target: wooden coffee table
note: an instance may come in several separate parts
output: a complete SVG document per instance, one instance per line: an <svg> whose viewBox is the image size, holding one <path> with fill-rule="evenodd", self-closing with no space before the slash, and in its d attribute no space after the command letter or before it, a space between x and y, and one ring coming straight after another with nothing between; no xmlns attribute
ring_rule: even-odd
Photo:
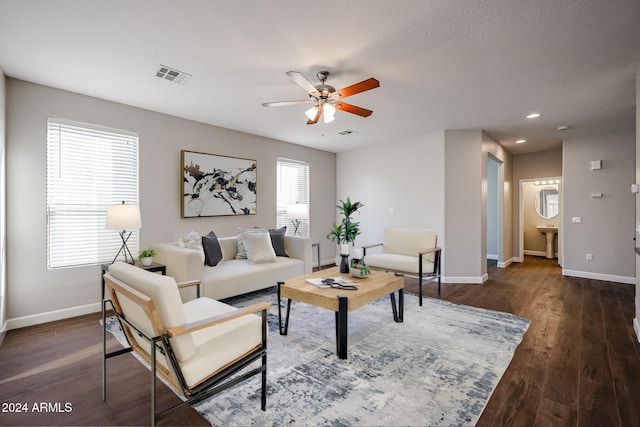
<svg viewBox="0 0 640 427"><path fill-rule="evenodd" d="M338 267L335 267L277 283L279 326L281 335L287 335L288 331L291 301L294 300L330 310L335 312L337 352L340 359L347 359L347 336L348 312L353 311L387 295L390 295L393 317L396 322L403 322L404 297L403 296L404 278L389 274L373 271L369 277L364 279L356 279L347 274L341 274ZM320 288L309 283L305 280L312 278L338 277L339 276L347 277L359 283L358 290L347 290L331 288ZM287 298L286 316L283 325L281 309L281 298ZM398 302L397 306L394 292L398 291Z"/></svg>

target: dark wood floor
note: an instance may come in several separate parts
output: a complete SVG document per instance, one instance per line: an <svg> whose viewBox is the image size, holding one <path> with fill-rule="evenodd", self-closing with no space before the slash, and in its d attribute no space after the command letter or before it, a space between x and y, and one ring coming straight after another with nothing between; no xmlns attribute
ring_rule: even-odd
<svg viewBox="0 0 640 427"><path fill-rule="evenodd" d="M640 346L635 338L633 327L635 286L592 280L563 277L557 263L541 258L527 257L524 264L515 264L505 269L489 266L489 281L482 285L443 285L442 300L513 313L533 319L531 325L479 421L478 426L640 426ZM29 413L0 412L0 425L143 425L149 423L149 373L133 356L122 356L109 360L110 377L107 403L101 401L101 327L98 323L99 315L88 315L77 318L10 331L0 347L0 404L27 403ZM160 425L208 425L193 409L187 408L160 422ZM159 384L159 408L178 402L177 397ZM33 412L33 406L44 402L60 412ZM407 291L416 291L418 282L413 279L406 279ZM435 286L429 285L424 287L428 296L436 296ZM109 346L116 349L117 343L110 337ZM64 412L66 403L72 404L69 412Z"/></svg>

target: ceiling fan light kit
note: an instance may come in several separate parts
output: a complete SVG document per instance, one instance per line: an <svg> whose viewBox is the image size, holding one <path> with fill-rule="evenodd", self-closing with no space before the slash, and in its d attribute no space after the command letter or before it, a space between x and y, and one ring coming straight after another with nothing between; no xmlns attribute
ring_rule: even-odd
<svg viewBox="0 0 640 427"><path fill-rule="evenodd" d="M307 124L317 124L321 116L323 117L323 123L329 123L334 121L336 109L364 117L370 116L374 111L364 108L338 101L347 97L379 87L380 85L378 80L373 77L355 84L336 91L334 87L325 84L330 73L327 71L320 71L316 75L321 84L315 86L305 77L300 72L294 71L288 71L286 74L309 94L309 100L302 100L271 102L263 103L263 107L269 107L304 104L314 104L314 106L304 112L308 119Z"/></svg>

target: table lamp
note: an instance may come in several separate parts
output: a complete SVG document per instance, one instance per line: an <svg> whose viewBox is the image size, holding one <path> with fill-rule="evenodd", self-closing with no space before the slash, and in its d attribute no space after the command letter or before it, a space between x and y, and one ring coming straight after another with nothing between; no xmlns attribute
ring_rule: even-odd
<svg viewBox="0 0 640 427"><path fill-rule="evenodd" d="M135 260L127 246L127 242L133 232L131 231L127 234L127 230L136 230L141 229L141 218L139 205L135 204L126 205L124 201L117 205L111 205L107 207L106 229L111 230L119 230L122 241L122 246L114 258L112 263L116 261L121 252L124 253L125 261L130 264L134 264ZM128 257L132 258L130 263Z"/></svg>
<svg viewBox="0 0 640 427"><path fill-rule="evenodd" d="M300 220L305 220L309 219L309 213L308 204L300 203L292 203L287 206L286 218L291 220L294 227L294 235L296 235L298 231L300 224Z"/></svg>

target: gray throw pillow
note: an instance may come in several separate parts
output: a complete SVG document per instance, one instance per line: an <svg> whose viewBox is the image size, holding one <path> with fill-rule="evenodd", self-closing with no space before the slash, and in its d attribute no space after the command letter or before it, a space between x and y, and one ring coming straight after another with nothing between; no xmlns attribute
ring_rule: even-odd
<svg viewBox="0 0 640 427"><path fill-rule="evenodd" d="M212 230L208 235L202 237L202 246L204 250L205 260L205 265L210 266L215 266L223 259L221 248L219 243L217 237Z"/></svg>
<svg viewBox="0 0 640 427"><path fill-rule="evenodd" d="M269 229L269 232L271 240L276 256L285 257L289 257L285 250L285 236L287 227L284 226L278 229Z"/></svg>

